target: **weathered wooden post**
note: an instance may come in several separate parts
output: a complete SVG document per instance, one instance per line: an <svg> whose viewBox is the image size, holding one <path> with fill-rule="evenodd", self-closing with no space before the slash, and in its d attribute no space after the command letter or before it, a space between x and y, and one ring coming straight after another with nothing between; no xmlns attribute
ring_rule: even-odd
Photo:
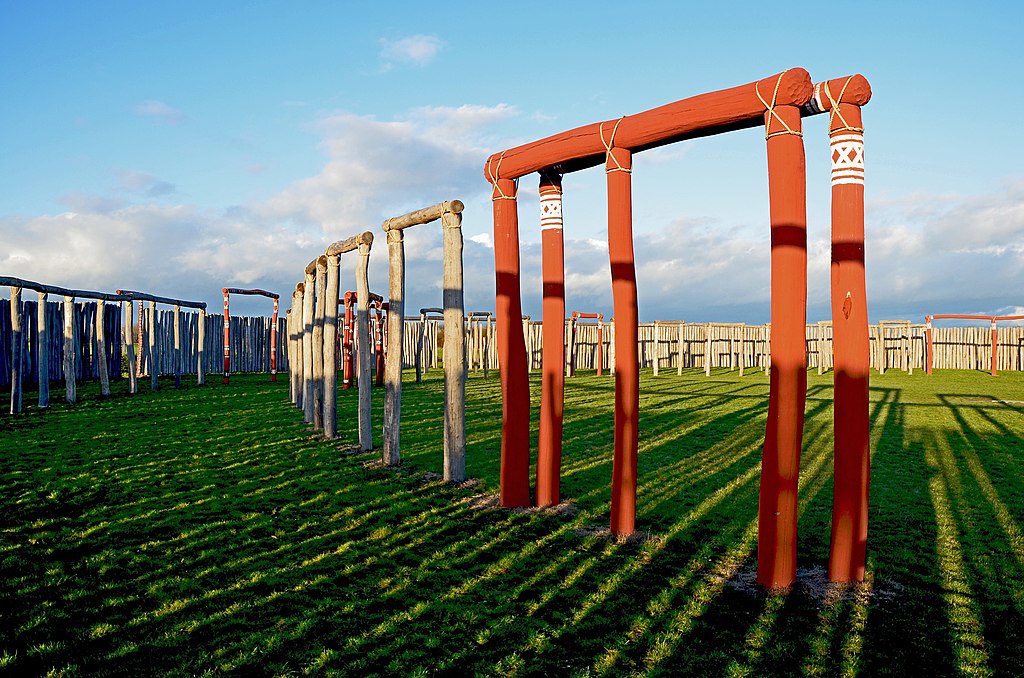
<svg viewBox="0 0 1024 678"><path fill-rule="evenodd" d="M711 366L713 351L713 340L712 336L713 332L713 325L709 322L706 326L705 347L704 365L705 369L705 376L710 378L711 370Z"/></svg>
<svg viewBox="0 0 1024 678"><path fill-rule="evenodd" d="M389 307L387 332L390 350L386 358L383 436L383 463L388 466L397 466L400 462L400 438L402 383L402 348L404 333L405 259L404 244L404 235L401 228L390 228L390 218L383 225L387 240L389 261ZM419 370L419 355L416 356L417 374Z"/></svg>
<svg viewBox="0 0 1024 678"><path fill-rule="evenodd" d="M133 300L127 299L122 302L122 307L124 315L124 326L123 337L126 348L128 383L129 394L135 395L137 391L137 378L135 344L135 334ZM139 349L141 354L141 345Z"/></svg>
<svg viewBox="0 0 1024 678"><path fill-rule="evenodd" d="M315 260L304 269L304 285L302 319L303 387L303 401L304 421L308 423L313 423L313 413L315 406L313 356L313 342L312 335L315 307Z"/></svg>
<svg viewBox="0 0 1024 678"><path fill-rule="evenodd" d="M327 264L325 286L324 311L323 369L324 375L323 434L326 439L331 440L337 438L337 368L336 359L338 332L338 308L340 285L340 254L326 256Z"/></svg>
<svg viewBox="0 0 1024 678"><path fill-rule="evenodd" d="M175 388L181 388L182 362L181 339L180 310L180 304L175 304L173 308L173 333L174 331L173 343L175 378Z"/></svg>
<svg viewBox="0 0 1024 678"><path fill-rule="evenodd" d="M158 390L158 380L160 368L159 353L157 338L158 320L155 301L150 300L148 308L149 342L150 372L151 390L155 391Z"/></svg>
<svg viewBox="0 0 1024 678"><path fill-rule="evenodd" d="M462 482L466 480L465 463L466 444L465 435L465 386L467 373L463 334L464 298L463 266L462 205L461 201L450 201L441 215L443 242L443 301L445 324L444 364L445 368L445 402L444 479L449 482Z"/></svg>
<svg viewBox="0 0 1024 678"><path fill-rule="evenodd" d="M677 347L677 376L682 376L683 372L684 358L683 360L684 352L684 339L685 323L681 320L678 324Z"/></svg>
<svg viewBox="0 0 1024 678"><path fill-rule="evenodd" d="M371 396L372 385L370 371L370 343L367 339L369 330L369 320L368 316L369 304L368 263L372 242L372 238L367 242L360 242L358 246L359 259L356 278L357 290L356 330L359 338L357 350L358 376L358 422L360 447L362 451L371 451L373 447L372 437Z"/></svg>
<svg viewBox="0 0 1024 678"><path fill-rule="evenodd" d="M300 409L304 410L306 357L304 348L305 336L303 315L305 306L305 282L298 282L294 291L295 304L293 308L294 354L294 362L291 369L294 373L294 404Z"/></svg>
<svg viewBox="0 0 1024 678"><path fill-rule="evenodd" d="M105 317L105 303L103 299L96 299L96 310L95 329L97 353L98 372L101 389L101 395L108 398L110 394L110 388L107 359L104 315Z"/></svg>
<svg viewBox="0 0 1024 678"><path fill-rule="evenodd" d="M327 259L326 255L321 255L314 261L315 271L315 278L314 323L312 333L313 378L314 386L313 427L317 430L324 430L324 400L325 396L324 379L324 320L326 312L326 291Z"/></svg>
<svg viewBox="0 0 1024 678"><path fill-rule="evenodd" d="M421 383L424 365L423 360L424 339L426 332L426 325L427 321L425 312L421 309L420 320L417 330L416 351L414 363L415 367L416 383Z"/></svg>
<svg viewBox="0 0 1024 678"><path fill-rule="evenodd" d="M273 308L270 333L270 353L271 381L277 381L278 352L279 352L278 341L278 325L279 303L279 297L276 295L272 297L273 301Z"/></svg>
<svg viewBox="0 0 1024 678"><path fill-rule="evenodd" d="M49 382L50 378L49 355L49 331L47 325L47 311L48 292L38 291L37 320L37 342L36 349L38 357L38 378L39 382L38 403L38 408L47 408L49 404ZM131 371L129 362L129 372Z"/></svg>
<svg viewBox="0 0 1024 678"><path fill-rule="evenodd" d="M197 385L201 386L205 384L205 341L206 311L205 307L198 310L197 327L197 354L196 358L197 376Z"/></svg>
<svg viewBox="0 0 1024 678"><path fill-rule="evenodd" d="M75 341L76 329L74 319L74 297L65 295L63 301L64 327L63 365L66 389L66 403L73 404L77 401L76 382L76 364Z"/></svg>
<svg viewBox="0 0 1024 678"><path fill-rule="evenodd" d="M776 81L769 103L755 84L755 89L766 109L764 115L767 148L771 234L771 318L773 334L769 407L761 471L758 530L758 582L767 588L788 587L794 582L796 572L797 493L806 390L806 344L805 339L807 280L806 226L806 179L800 108L807 98L801 88L794 88L803 95L796 101L787 93L779 100L785 72Z"/></svg>
<svg viewBox="0 0 1024 678"><path fill-rule="evenodd" d="M22 287L12 286L10 290L10 315L12 332L11 339L11 389L10 414L19 414L22 410L22 377L23 347L24 339L22 325L22 306L21 299Z"/></svg>

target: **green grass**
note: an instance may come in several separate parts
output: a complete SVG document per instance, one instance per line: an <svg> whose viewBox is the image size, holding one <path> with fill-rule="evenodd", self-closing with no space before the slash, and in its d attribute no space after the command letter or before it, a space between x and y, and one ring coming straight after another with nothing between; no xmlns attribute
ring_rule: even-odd
<svg viewBox="0 0 1024 678"><path fill-rule="evenodd" d="M1024 404L1024 385L1024 373L938 372L932 377L894 372L872 376L873 465L868 584L847 595L817 585L827 560L832 487L831 376L811 373L800 490L799 583L789 594L766 594L749 585L755 563L758 474L768 391L765 375L728 373L642 376L638 521L647 538L621 544L586 529L607 526L610 496L613 381L588 374L567 381L562 493L579 511L554 514L476 508L468 498L497 490L500 443L500 393L496 376L471 375L467 389L469 436L468 472L480 485L454 488L432 479L441 471L442 381L437 370L422 384L404 384L402 468L396 472L370 464L376 454L353 454L355 390L340 394L340 441L328 444L311 433L287 401L287 379L271 384L265 376L232 375L232 384L164 390L99 399L96 384L83 385L80 404L69 408L55 389L51 411L0 417L0 669L12 675L207 675L211 674L488 675L1023 675L1024 641ZM374 390L377 445L381 389Z"/></svg>

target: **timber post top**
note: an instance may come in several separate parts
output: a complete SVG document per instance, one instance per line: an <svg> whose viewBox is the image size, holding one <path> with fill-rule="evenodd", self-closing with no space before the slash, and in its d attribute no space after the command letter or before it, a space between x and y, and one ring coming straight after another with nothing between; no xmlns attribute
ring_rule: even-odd
<svg viewBox="0 0 1024 678"><path fill-rule="evenodd" d="M383 222L382 229L386 232L404 229L416 225L428 223L442 217L445 213L460 214L464 209L464 204L459 200L452 200L442 202L419 210L413 211L401 216L389 218Z"/></svg>
<svg viewBox="0 0 1024 678"><path fill-rule="evenodd" d="M109 301L131 301L130 297L123 295L120 291L116 294L72 289L52 285L48 285L14 277L6 276L0 276L0 286L18 287L24 289L28 289L42 293L81 298L85 298Z"/></svg>
<svg viewBox="0 0 1024 678"><path fill-rule="evenodd" d="M364 232L346 239L337 241L328 246L326 252L326 256L332 256L356 250L361 245L372 245L374 237L372 232L368 231Z"/></svg>
<svg viewBox="0 0 1024 678"><path fill-rule="evenodd" d="M279 299L279 294L260 289L248 289L225 287L221 289L224 295L231 294L254 295L264 296L275 299Z"/></svg>
<svg viewBox="0 0 1024 678"><path fill-rule="evenodd" d="M137 291L117 289L117 294L126 296L128 301L136 300L141 301L147 301L172 305L181 306L206 310L207 306L206 302L200 302L188 301L158 296Z"/></svg>
<svg viewBox="0 0 1024 678"><path fill-rule="evenodd" d="M748 84L694 96L638 113L579 127L491 155L485 163L484 176L493 185L500 180L513 180L534 172L544 171L563 174L603 164L610 147L624 149L634 153L682 140L764 125L764 112L775 106L798 106L802 115L812 115L831 109L832 102L862 105L870 101L871 91L867 79L860 75L834 79L813 85L809 74L804 68L793 68Z"/></svg>
<svg viewBox="0 0 1024 678"><path fill-rule="evenodd" d="M321 255L316 258L307 264L304 270L305 274L310 276L315 274L318 267L322 267L326 268L327 264L327 255Z"/></svg>

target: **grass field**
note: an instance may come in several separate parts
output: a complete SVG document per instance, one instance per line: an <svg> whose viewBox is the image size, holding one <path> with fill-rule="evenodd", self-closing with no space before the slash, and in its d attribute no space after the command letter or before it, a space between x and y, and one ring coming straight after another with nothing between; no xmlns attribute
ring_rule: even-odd
<svg viewBox="0 0 1024 678"><path fill-rule="evenodd" d="M613 380L585 374L568 381L562 491L569 504L559 512L501 511L485 495L497 492L500 442L500 394L497 378L472 374L468 384L468 474L479 481L460 488L441 484L442 380L435 370L423 384L405 383L402 469L380 469L373 454L353 454L355 390L340 394L341 442L318 441L287 401L287 381L233 374L231 386L211 385L102 399L86 384L80 403L0 419L0 671L15 675L295 675L335 672L350 675L927 675L1024 675L1024 399L1024 373L872 374L872 473L868 584L848 590L823 585L832 493L831 375L810 374L800 492L799 579L792 592L769 595L752 586L756 543L758 473L769 386L761 373L642 375L638 524L645 538L619 544L592 528L607 527L610 496ZM378 445L381 389L374 390Z"/></svg>

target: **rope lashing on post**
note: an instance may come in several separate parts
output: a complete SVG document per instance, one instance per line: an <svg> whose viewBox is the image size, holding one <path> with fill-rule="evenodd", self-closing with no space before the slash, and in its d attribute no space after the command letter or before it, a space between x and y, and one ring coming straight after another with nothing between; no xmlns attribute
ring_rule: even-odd
<svg viewBox="0 0 1024 678"><path fill-rule="evenodd" d="M792 129L779 115L775 110L778 92L784 77L789 69L780 73L776 82L770 104L766 101L760 92L758 83L755 83L755 93L766 109L770 116L766 123L766 134L765 139L767 140L780 135L793 135L802 137L802 131ZM772 117L782 125L784 129L775 131L771 131L771 121Z"/></svg>
<svg viewBox="0 0 1024 678"><path fill-rule="evenodd" d="M506 151L502 151L492 172L490 159L489 158L486 167L491 186L492 184L492 201L497 200L517 200L515 195L507 196L498 184L500 172L500 167ZM519 179L515 179L513 184L517 187ZM495 191L499 194L496 196L493 195Z"/></svg>
<svg viewBox="0 0 1024 678"><path fill-rule="evenodd" d="M864 132L863 127L857 127L849 125L840 111L840 104L847 88L854 76L850 76L844 83L837 99L832 96L828 82L824 82L824 91L830 103L829 134L845 131L860 133ZM833 123L837 116L844 126L833 129Z"/></svg>
<svg viewBox="0 0 1024 678"><path fill-rule="evenodd" d="M617 166L613 168L606 168L606 173L615 172L622 172L631 173L631 169L622 167L612 151L614 147L614 139L619 125L626 116L622 116L616 121L611 133L610 138L606 140L604 134L604 128L605 122L602 122L599 128L599 133L601 141L605 148L606 152L606 165L609 158Z"/></svg>

